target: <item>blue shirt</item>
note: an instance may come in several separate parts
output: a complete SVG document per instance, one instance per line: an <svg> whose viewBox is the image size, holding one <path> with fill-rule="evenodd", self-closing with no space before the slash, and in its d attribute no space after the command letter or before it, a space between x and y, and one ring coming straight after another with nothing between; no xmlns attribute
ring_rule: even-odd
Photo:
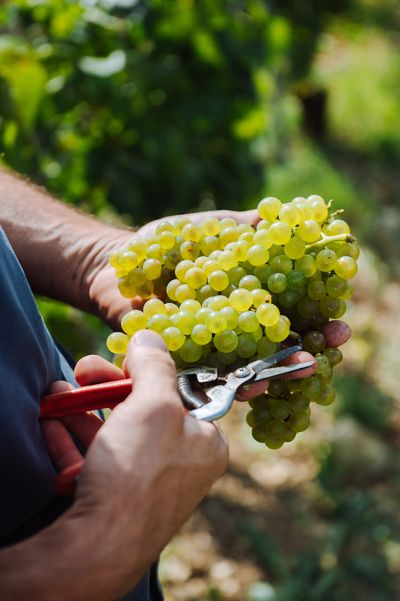
<svg viewBox="0 0 400 601"><path fill-rule="evenodd" d="M71 369L57 348L41 317L22 269L3 231L0 226L0 439L1 473L0 496L0 547L10 544L33 534L56 519L71 503L71 499L56 497L54 491L54 480L56 473L42 436L39 421L39 407L40 399L54 380L66 379L70 381L73 377ZM154 570L148 573L135 590L126 597L126 601L153 601L162 600Z"/></svg>

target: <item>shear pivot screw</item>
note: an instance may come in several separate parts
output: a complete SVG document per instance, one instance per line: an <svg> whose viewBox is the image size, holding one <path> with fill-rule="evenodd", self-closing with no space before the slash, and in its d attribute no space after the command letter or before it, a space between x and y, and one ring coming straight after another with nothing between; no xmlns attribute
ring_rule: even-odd
<svg viewBox="0 0 400 601"><path fill-rule="evenodd" d="M250 370L249 372L248 368L242 367L240 368L238 368L235 372L235 376L239 378L243 378L248 376L249 374L250 376Z"/></svg>

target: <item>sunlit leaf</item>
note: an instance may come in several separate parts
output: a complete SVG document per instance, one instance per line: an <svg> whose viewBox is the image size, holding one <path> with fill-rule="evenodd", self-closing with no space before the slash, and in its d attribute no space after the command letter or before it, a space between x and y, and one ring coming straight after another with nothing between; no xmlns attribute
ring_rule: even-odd
<svg viewBox="0 0 400 601"><path fill-rule="evenodd" d="M87 56L83 57L79 62L79 68L87 74L105 78L112 76L124 69L126 62L126 53L122 50L114 50L109 56L104 58Z"/></svg>

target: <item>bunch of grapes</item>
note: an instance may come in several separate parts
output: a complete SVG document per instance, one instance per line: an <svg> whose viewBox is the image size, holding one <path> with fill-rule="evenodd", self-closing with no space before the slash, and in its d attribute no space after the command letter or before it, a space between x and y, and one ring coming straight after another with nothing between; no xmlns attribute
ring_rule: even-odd
<svg viewBox="0 0 400 601"><path fill-rule="evenodd" d="M359 249L347 223L317 194L307 198L299 197L284 205L275 197L264 198L258 205L259 221L256 226L237 223L233 218L217 219L209 216L197 225L185 217L159 223L153 235L142 238L137 236L124 248L112 255L109 260L116 273L120 293L127 298L138 296L148 299L141 310L131 310L121 319L122 332L111 333L107 341L108 350L116 354L115 362L121 366L131 336L138 330L147 328L155 331L162 336L178 367L200 364L231 370L254 359L267 357L279 350L279 346L302 341L303 348L314 355L317 365L316 373L310 378L286 381L279 380L271 381L268 392L250 401L251 409L247 417L254 439L276 450L310 425L310 402L328 405L334 401L335 393L331 383L333 367L343 359L339 348L327 347L324 326L332 319L341 318L346 310L346 301L352 294L351 280L356 274Z"/></svg>

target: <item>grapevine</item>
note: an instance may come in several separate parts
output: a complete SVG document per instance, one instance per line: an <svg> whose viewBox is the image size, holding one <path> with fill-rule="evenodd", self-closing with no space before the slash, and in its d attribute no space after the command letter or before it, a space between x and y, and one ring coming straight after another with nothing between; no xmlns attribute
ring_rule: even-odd
<svg viewBox="0 0 400 601"><path fill-rule="evenodd" d="M153 235L133 238L129 244L111 255L108 260L115 270L120 294L128 299L137 296L147 299L142 310L131 310L123 316L121 323L122 332L114 332L107 338L107 345L117 365L122 365L130 337L140 329L150 328L162 336L178 367L196 364L210 365L226 371L252 360L269 356L278 350L280 345L302 340L303 348L314 355L317 364L315 375L304 379L271 381L267 393L251 400L247 420L255 440L274 450L294 439L297 433L306 430L310 422L310 404L330 405L335 399L332 377L333 368L342 360L341 350L328 346L324 329L329 320L342 318L346 310L346 302L352 295L351 279L357 274L358 245L347 223L317 194L307 198L299 197L284 205L275 197L264 198L258 205L259 220L257 225L238 223L232 218L205 217L198 225L186 217L179 217L174 222L164 221L158 224Z"/></svg>

